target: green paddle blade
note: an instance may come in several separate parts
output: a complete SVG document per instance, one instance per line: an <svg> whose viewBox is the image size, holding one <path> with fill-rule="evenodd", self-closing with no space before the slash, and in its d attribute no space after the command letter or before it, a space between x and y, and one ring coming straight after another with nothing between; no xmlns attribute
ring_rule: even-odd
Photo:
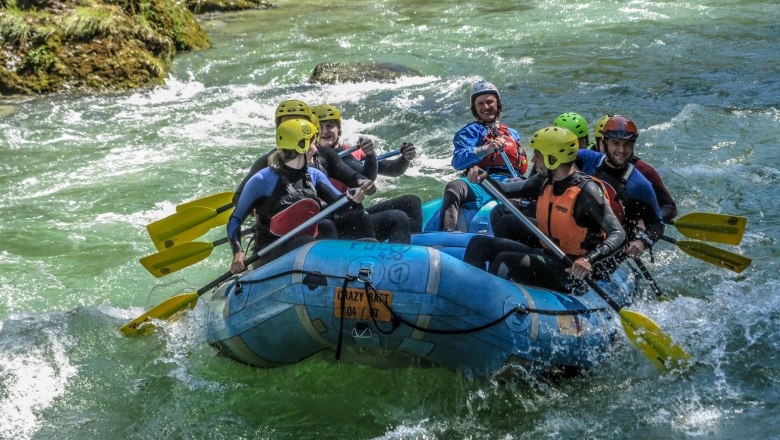
<svg viewBox="0 0 780 440"><path fill-rule="evenodd" d="M120 331L126 335L142 335L151 333L155 327L149 322L153 319L167 319L179 312L188 308L194 308L197 302L199 296L197 292L182 294L169 298L156 306L147 312L136 318L120 328Z"/></svg>
<svg viewBox="0 0 780 440"><path fill-rule="evenodd" d="M176 211L181 212L194 207L205 207L217 209L218 208L225 205L231 204L234 193L232 192L223 192L181 204L176 206Z"/></svg>
<svg viewBox="0 0 780 440"><path fill-rule="evenodd" d="M752 259L704 243L685 240L676 240L675 243L679 249L691 256L738 273L740 273L744 270L752 263Z"/></svg>
<svg viewBox="0 0 780 440"><path fill-rule="evenodd" d="M674 221L673 224L680 233L689 238L732 245L740 245L745 231L747 221L747 217L710 213L690 213Z"/></svg>
<svg viewBox="0 0 780 440"><path fill-rule="evenodd" d="M194 207L172 215L147 225L148 232L156 248L161 251L175 246L179 244L192 241L203 235L213 228L217 226L217 219L220 215L216 209L203 207ZM227 210L232 211L232 208Z"/></svg>
<svg viewBox="0 0 780 440"><path fill-rule="evenodd" d="M188 242L140 259L140 263L153 275L159 278L187 267L206 259L212 252L215 246L211 243L195 242Z"/></svg>
<svg viewBox="0 0 780 440"><path fill-rule="evenodd" d="M678 345L674 343L671 337L666 334L652 321L641 314L623 309L618 312L621 319L621 323L627 336L643 353L649 359L661 369L667 369L685 364L692 356L686 352Z"/></svg>

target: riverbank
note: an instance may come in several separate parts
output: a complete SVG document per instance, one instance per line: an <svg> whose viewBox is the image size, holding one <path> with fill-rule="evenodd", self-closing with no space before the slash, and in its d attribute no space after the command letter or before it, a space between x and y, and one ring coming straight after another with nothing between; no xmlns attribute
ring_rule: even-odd
<svg viewBox="0 0 780 440"><path fill-rule="evenodd" d="M126 90L163 84L169 73L176 52L201 50L210 47L211 42L193 13L272 7L265 0L219 0L178 2L171 0L0 0L0 96L39 94L68 91L109 91Z"/></svg>

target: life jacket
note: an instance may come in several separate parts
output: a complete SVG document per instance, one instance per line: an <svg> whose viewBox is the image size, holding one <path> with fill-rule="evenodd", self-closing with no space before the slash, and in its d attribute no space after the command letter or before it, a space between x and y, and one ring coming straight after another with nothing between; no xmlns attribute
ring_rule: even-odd
<svg viewBox="0 0 780 440"><path fill-rule="evenodd" d="M269 226L269 230L272 234L280 237L288 233L320 212L320 206L316 201L306 198L296 202L272 217ZM317 223L300 232L296 236L308 235L314 237L318 236L318 228Z"/></svg>
<svg viewBox="0 0 780 440"><path fill-rule="evenodd" d="M329 177L329 179L331 183L338 191L342 193L346 192L349 188L347 184L336 179L331 177Z"/></svg>
<svg viewBox="0 0 780 440"><path fill-rule="evenodd" d="M589 250L585 246L588 233L588 229L578 225L573 217L575 204L582 189L589 181L601 182L589 176L580 183L567 188L560 196L553 195L553 184L546 184L537 202L536 215L539 229L557 245L566 255L579 257L585 255ZM602 231L602 239L606 237L606 233Z"/></svg>
<svg viewBox="0 0 780 440"><path fill-rule="evenodd" d="M527 172L528 162L525 152L509 131L508 127L502 124L488 128L488 132L482 140L482 145L498 137L503 137L505 141L505 146L503 150L506 154L512 167L520 172L519 175L523 175ZM476 165L487 170L494 167L507 167L499 151L493 151L486 156Z"/></svg>
<svg viewBox="0 0 780 440"><path fill-rule="evenodd" d="M285 191L281 197L269 197L254 208L257 233L256 240L261 243L275 240L280 235L278 231L284 231L285 227L281 226L281 222L294 218L299 218L311 211L310 204L296 204L302 200L309 199L320 206L310 173L306 172L304 182L301 189L296 189L283 173L278 173L279 183ZM317 235L316 225L311 230L313 236ZM309 216L292 227L288 231L309 218ZM291 209L285 215L277 216L287 210Z"/></svg>
<svg viewBox="0 0 780 440"><path fill-rule="evenodd" d="M359 161L364 161L366 157L366 155L364 151L360 149L357 149L351 153L352 156ZM347 145L341 145L340 147L344 150L349 150L351 147Z"/></svg>

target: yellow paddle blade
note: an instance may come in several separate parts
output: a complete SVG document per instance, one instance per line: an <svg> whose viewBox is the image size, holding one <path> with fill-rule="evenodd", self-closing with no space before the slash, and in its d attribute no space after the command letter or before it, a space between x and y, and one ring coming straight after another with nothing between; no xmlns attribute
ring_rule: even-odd
<svg viewBox="0 0 780 440"><path fill-rule="evenodd" d="M194 308L197 302L199 296L197 292L189 293L177 295L166 300L140 316L136 318L120 328L120 331L126 335L142 335L152 333L154 326L151 322L152 319L167 319L173 315L188 308Z"/></svg>
<svg viewBox="0 0 780 440"><path fill-rule="evenodd" d="M618 312L621 319L621 323L628 337L643 353L649 359L660 368L665 370L685 364L687 360L691 359L691 355L686 352L678 345L674 343L671 337L666 334L652 321L648 318L638 313L623 309Z"/></svg>
<svg viewBox="0 0 780 440"><path fill-rule="evenodd" d="M679 249L691 256L738 273L742 272L752 263L752 259L704 243L685 240L676 240L675 243Z"/></svg>
<svg viewBox="0 0 780 440"><path fill-rule="evenodd" d="M679 232L689 238L732 245L740 245L745 231L747 221L747 217L710 213L691 213L674 220L673 224Z"/></svg>
<svg viewBox="0 0 780 440"><path fill-rule="evenodd" d="M176 212L182 212L195 207L203 207L217 209L218 213L217 217L214 220L214 227L220 226L227 223L234 209L228 209L233 207L232 202L233 192L223 192L182 204L176 207Z"/></svg>
<svg viewBox="0 0 780 440"><path fill-rule="evenodd" d="M193 242L188 242L140 259L140 263L153 275L159 278L182 269L188 267L205 259L211 254L214 248L213 243Z"/></svg>
<svg viewBox="0 0 780 440"><path fill-rule="evenodd" d="M215 209L203 207L194 207L177 213L147 225L148 232L156 248L161 251L175 246L179 244L189 242L203 235L216 226L215 221L219 215Z"/></svg>
<svg viewBox="0 0 780 440"><path fill-rule="evenodd" d="M223 192L181 204L176 206L176 211L181 212L193 207L206 207L215 209L225 205L231 204L234 193L232 192Z"/></svg>

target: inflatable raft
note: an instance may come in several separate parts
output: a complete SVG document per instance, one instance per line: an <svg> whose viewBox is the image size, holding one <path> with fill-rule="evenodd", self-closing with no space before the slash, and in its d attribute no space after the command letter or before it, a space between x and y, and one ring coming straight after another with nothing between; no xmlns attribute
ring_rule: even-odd
<svg viewBox="0 0 780 440"><path fill-rule="evenodd" d="M375 364L394 363L399 359L431 363L474 376L488 375L511 363L517 363L535 373L590 369L599 363L616 337L616 318L607 304L594 292L571 295L515 284L462 262L463 248L473 234L457 233L434 233L415 235L414 245L341 241L316 241L289 253L272 262L225 283L208 297L208 342L239 362L262 367L272 367L296 363L324 350L327 356ZM620 305L628 304L635 282L627 269L615 272L612 282L598 282Z"/></svg>

